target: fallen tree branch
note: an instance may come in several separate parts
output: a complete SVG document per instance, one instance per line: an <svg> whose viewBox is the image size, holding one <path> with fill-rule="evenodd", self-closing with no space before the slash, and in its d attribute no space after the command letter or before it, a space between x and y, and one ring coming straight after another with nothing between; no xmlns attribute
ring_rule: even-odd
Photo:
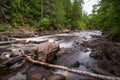
<svg viewBox="0 0 120 80"><path fill-rule="evenodd" d="M25 54L24 53L22 50L21 52L26 59L27 60L33 63L37 64L48 67L58 69L64 70L69 72L81 75L88 76L90 77L103 79L108 80L120 80L120 77L116 77L112 76L114 77L110 76L107 76L99 74L92 73L90 72L77 70L68 68L63 66L55 65L43 62L35 60L34 60L30 57Z"/></svg>

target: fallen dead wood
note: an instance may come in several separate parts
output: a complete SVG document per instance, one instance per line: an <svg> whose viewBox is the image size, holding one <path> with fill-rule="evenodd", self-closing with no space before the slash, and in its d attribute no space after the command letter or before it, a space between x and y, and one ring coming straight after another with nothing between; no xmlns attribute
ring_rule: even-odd
<svg viewBox="0 0 120 80"><path fill-rule="evenodd" d="M0 42L0 46L6 45L10 45L12 43L9 41L3 41L5 42Z"/></svg>
<svg viewBox="0 0 120 80"><path fill-rule="evenodd" d="M110 76L109 76L98 74L93 73L85 71L76 70L68 68L63 66L55 65L43 62L35 60L34 60L30 57L25 54L24 53L22 50L21 52L25 58L27 60L33 63L38 64L44 66L46 66L52 68L64 70L69 72L81 75L88 76L90 77L103 79L108 80L120 80L120 77Z"/></svg>
<svg viewBox="0 0 120 80"><path fill-rule="evenodd" d="M17 41L1 41L0 44L0 46L9 45L12 43L15 43Z"/></svg>
<svg viewBox="0 0 120 80"><path fill-rule="evenodd" d="M5 63L0 64L0 68L9 67L14 64L24 59L23 58L22 56L18 56L16 57L11 59L4 62Z"/></svg>

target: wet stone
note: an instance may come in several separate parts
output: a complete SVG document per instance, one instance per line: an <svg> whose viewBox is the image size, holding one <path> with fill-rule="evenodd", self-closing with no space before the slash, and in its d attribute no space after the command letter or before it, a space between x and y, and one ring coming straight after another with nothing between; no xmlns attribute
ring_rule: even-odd
<svg viewBox="0 0 120 80"><path fill-rule="evenodd" d="M77 67L75 68L79 67L80 63L81 62L77 61L75 62L70 66L73 67Z"/></svg>
<svg viewBox="0 0 120 80"><path fill-rule="evenodd" d="M57 52L59 53L57 55L58 57L64 55L66 53L66 49L63 47L59 49L61 50Z"/></svg>
<svg viewBox="0 0 120 80"><path fill-rule="evenodd" d="M46 79L44 80L66 80L65 76L64 76L61 74L55 74L51 75Z"/></svg>
<svg viewBox="0 0 120 80"><path fill-rule="evenodd" d="M37 49L38 53L38 60L45 62L52 63L54 59L55 61L57 53L60 49L60 48L58 44L49 42L45 42L40 44L37 46L38 51Z"/></svg>
<svg viewBox="0 0 120 80"><path fill-rule="evenodd" d="M83 47L80 49L84 52L90 51L86 48L84 47Z"/></svg>
<svg viewBox="0 0 120 80"><path fill-rule="evenodd" d="M11 77L7 80L26 80L26 75L19 72L14 76Z"/></svg>
<svg viewBox="0 0 120 80"><path fill-rule="evenodd" d="M21 61L16 63L9 68L11 69L16 69L22 67L25 62L25 60L23 60Z"/></svg>
<svg viewBox="0 0 120 80"><path fill-rule="evenodd" d="M8 41L8 38L4 36L0 36L0 41Z"/></svg>
<svg viewBox="0 0 120 80"><path fill-rule="evenodd" d="M8 60L9 58L10 60L10 56L13 54L10 52L4 52L0 55L0 59L4 61ZM2 61L1 60L1 62L2 62Z"/></svg>
<svg viewBox="0 0 120 80"><path fill-rule="evenodd" d="M35 80L42 80L42 75L39 73L32 73L31 76L32 79Z"/></svg>
<svg viewBox="0 0 120 80"><path fill-rule="evenodd" d="M50 75L51 73L49 70L43 67L37 66L33 65L35 66L31 66L31 67L27 72L28 80L42 80Z"/></svg>

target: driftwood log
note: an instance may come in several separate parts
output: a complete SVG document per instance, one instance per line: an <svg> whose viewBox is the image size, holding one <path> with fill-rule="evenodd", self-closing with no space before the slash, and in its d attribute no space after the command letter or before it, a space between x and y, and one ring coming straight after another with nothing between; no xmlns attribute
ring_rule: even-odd
<svg viewBox="0 0 120 80"><path fill-rule="evenodd" d="M91 77L96 78L108 80L120 80L120 77L110 76L103 75L99 74L92 73L90 72L77 70L68 68L63 66L55 65L43 62L35 60L34 60L29 56L27 56L22 50L21 52L27 61L37 64L48 67L58 69L64 70L69 72L77 74Z"/></svg>
<svg viewBox="0 0 120 80"><path fill-rule="evenodd" d="M1 43L0 41L0 46L6 45L10 45L13 41L2 41Z"/></svg>
<svg viewBox="0 0 120 80"><path fill-rule="evenodd" d="M2 41L0 42L0 46L9 45L13 44L11 43L16 43L21 41L17 41L13 40L14 41Z"/></svg>

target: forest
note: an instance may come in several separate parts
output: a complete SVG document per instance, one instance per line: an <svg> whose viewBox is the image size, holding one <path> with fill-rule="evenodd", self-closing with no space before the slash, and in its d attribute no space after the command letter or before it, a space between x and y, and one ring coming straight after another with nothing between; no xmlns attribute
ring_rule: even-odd
<svg viewBox="0 0 120 80"><path fill-rule="evenodd" d="M42 30L47 30L54 29L52 30L61 29L65 29L63 28L72 29L77 29L81 30L92 29L98 29L106 31L108 31L110 39L111 38L118 37L120 33L120 26L119 28L120 22L119 23L120 18L120 4L119 6L120 1L118 0L112 1L114 0L102 0L97 4L93 6L94 8L92 12L92 14L88 14L82 10L82 5L84 4L84 0L73 0L71 3L71 0L29 0L31 1L25 0L0 0L0 31L9 30L12 26L12 28L27 27L32 27L39 31Z"/></svg>
<svg viewBox="0 0 120 80"><path fill-rule="evenodd" d="M93 10L89 15L83 8L86 0L0 0L0 80L120 80L120 0L98 0L98 3L93 5ZM94 0L88 0L88 2Z"/></svg>

